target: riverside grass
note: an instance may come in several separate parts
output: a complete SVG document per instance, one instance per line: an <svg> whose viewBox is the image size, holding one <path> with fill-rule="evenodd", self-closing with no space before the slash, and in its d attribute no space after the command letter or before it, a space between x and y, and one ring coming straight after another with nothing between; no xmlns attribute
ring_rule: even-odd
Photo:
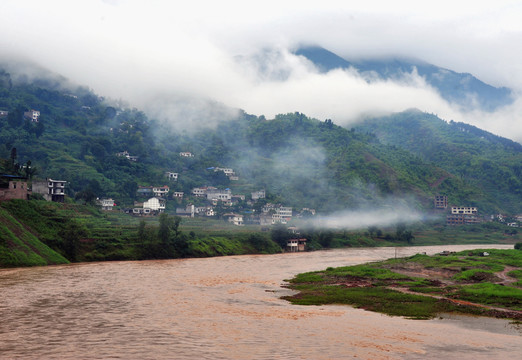
<svg viewBox="0 0 522 360"><path fill-rule="evenodd" d="M394 259L374 263L338 268L327 268L326 270L300 274L288 281L288 287L299 292L295 295L283 297L295 304L308 305L345 304L393 316L402 316L413 319L433 319L437 314L449 312L520 319L519 313L522 309L522 290L519 285L522 265L522 250L487 250L490 256L480 256L485 250L474 250L456 253L449 256L437 256L415 255L408 258ZM416 267L420 275L423 269L427 269L433 273L439 271L455 274L444 280L407 275L398 271L402 269ZM505 266L518 268L507 273L514 278L507 283L495 275L504 270ZM474 305L465 302L501 308L507 312ZM480 272L484 272L488 276L472 277ZM397 289L407 289L407 293Z"/></svg>

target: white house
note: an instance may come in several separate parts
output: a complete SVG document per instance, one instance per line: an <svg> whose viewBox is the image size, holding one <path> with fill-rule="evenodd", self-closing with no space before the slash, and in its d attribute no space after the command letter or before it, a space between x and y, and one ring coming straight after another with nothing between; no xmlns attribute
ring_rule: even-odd
<svg viewBox="0 0 522 360"><path fill-rule="evenodd" d="M111 198L107 199L101 199L99 202L102 208L102 210L106 210L111 211L116 204L115 204L113 199Z"/></svg>
<svg viewBox="0 0 522 360"><path fill-rule="evenodd" d="M130 161L137 162L138 160L138 156L134 156L129 154L128 151L125 150L125 151L117 153L116 152L116 156L120 157L124 157Z"/></svg>
<svg viewBox="0 0 522 360"><path fill-rule="evenodd" d="M256 201L260 199L264 199L266 196L265 190L263 188L262 190L256 191L251 193L252 200Z"/></svg>
<svg viewBox="0 0 522 360"><path fill-rule="evenodd" d="M285 224L289 222L287 221L290 221L292 217L292 207L286 207L280 206L274 208L275 212L272 216L272 222L273 224L280 223Z"/></svg>
<svg viewBox="0 0 522 360"><path fill-rule="evenodd" d="M193 188L192 191L192 195L196 196L197 197L206 197L207 187L200 187L198 188Z"/></svg>
<svg viewBox="0 0 522 360"><path fill-rule="evenodd" d="M230 189L225 189L207 188L206 194L207 200L217 200L226 202L230 202L231 200L232 194Z"/></svg>
<svg viewBox="0 0 522 360"><path fill-rule="evenodd" d="M178 154L182 157L194 157L194 155L190 152L181 152Z"/></svg>
<svg viewBox="0 0 522 360"><path fill-rule="evenodd" d="M168 186L160 186L158 187L153 187L152 191L156 197L165 197L168 195L169 191L170 190Z"/></svg>
<svg viewBox="0 0 522 360"><path fill-rule="evenodd" d="M229 222L237 226L243 226L243 216L238 214L230 213L229 214L225 214L223 215L228 221Z"/></svg>
<svg viewBox="0 0 522 360"><path fill-rule="evenodd" d="M179 174L174 172L165 172L166 177L171 181L177 181L178 179Z"/></svg>
<svg viewBox="0 0 522 360"><path fill-rule="evenodd" d="M149 199L143 203L143 209L147 209L162 212L164 211L166 206L166 202L164 198L154 197Z"/></svg>
<svg viewBox="0 0 522 360"><path fill-rule="evenodd" d="M211 206L204 206L200 207L196 207L194 212L200 216L205 216L210 217L215 215L214 208Z"/></svg>
<svg viewBox="0 0 522 360"><path fill-rule="evenodd" d="M477 207L468 207L456 206L452 206L451 209L451 214L459 214L472 215L476 215L477 213Z"/></svg>
<svg viewBox="0 0 522 360"><path fill-rule="evenodd" d="M36 110L31 110L27 112L24 112L24 117L28 118L29 119L33 122L38 122L39 120L40 112Z"/></svg>

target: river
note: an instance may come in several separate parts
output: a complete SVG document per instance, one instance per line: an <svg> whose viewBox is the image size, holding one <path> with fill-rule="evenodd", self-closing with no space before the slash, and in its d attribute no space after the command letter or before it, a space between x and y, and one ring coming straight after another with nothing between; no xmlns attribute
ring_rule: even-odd
<svg viewBox="0 0 522 360"><path fill-rule="evenodd" d="M101 262L32 268L0 269L0 359L352 359L519 359L522 347L522 333L507 321L463 316L423 321L392 317L344 306L296 306L279 298L291 292L280 285L297 273L355 264L424 252L431 254L445 250L455 251L474 248L513 248L506 245L344 249L301 253L132 262Z"/></svg>

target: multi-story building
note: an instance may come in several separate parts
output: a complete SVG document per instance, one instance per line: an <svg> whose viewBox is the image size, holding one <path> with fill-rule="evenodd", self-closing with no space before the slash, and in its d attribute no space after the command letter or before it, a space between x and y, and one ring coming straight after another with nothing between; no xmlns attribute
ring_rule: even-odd
<svg viewBox="0 0 522 360"><path fill-rule="evenodd" d="M227 188L228 189L220 189L208 187L206 191L206 197L208 201L216 200L221 201L228 202L231 200L232 194L231 190Z"/></svg>
<svg viewBox="0 0 522 360"><path fill-rule="evenodd" d="M280 206L275 208L274 207L275 212L272 216L272 222L273 224L280 223L285 224L289 222L291 220L292 216L292 207L286 207Z"/></svg>
<svg viewBox="0 0 522 360"><path fill-rule="evenodd" d="M157 187L154 187L153 186L152 191L156 197L165 197L168 195L169 191L170 190L168 186L161 186Z"/></svg>
<svg viewBox="0 0 522 360"><path fill-rule="evenodd" d="M477 216L468 214L451 214L446 216L446 224L449 225L460 225L473 224L477 224L481 222L481 221Z"/></svg>
<svg viewBox="0 0 522 360"><path fill-rule="evenodd" d="M242 226L244 225L243 220L243 216L239 214L230 213L228 214L224 214L223 217L227 219L227 221L237 226Z"/></svg>
<svg viewBox="0 0 522 360"><path fill-rule="evenodd" d="M99 202L102 208L102 210L106 210L111 211L116 204L112 198L108 198L110 199L101 199Z"/></svg>
<svg viewBox="0 0 522 360"><path fill-rule="evenodd" d="M149 199L143 203L143 209L148 209L159 212L163 212L165 210L166 206L166 200L162 198L158 197L154 197Z"/></svg>
<svg viewBox="0 0 522 360"><path fill-rule="evenodd" d="M266 196L265 190L263 188L262 190L256 191L251 193L251 196L253 201L256 201L260 199L264 199Z"/></svg>
<svg viewBox="0 0 522 360"><path fill-rule="evenodd" d="M178 179L179 174L174 172L165 172L166 177L171 181L177 181Z"/></svg>
<svg viewBox="0 0 522 360"><path fill-rule="evenodd" d="M137 162L138 160L138 156L134 156L129 154L128 151L124 151L122 152L116 153L116 156L120 157L124 157L130 161Z"/></svg>
<svg viewBox="0 0 522 360"><path fill-rule="evenodd" d="M41 194L47 201L60 202L64 202L65 194L65 189L66 181L60 180L47 179L46 181L33 181L32 186L32 192Z"/></svg>
<svg viewBox="0 0 522 360"><path fill-rule="evenodd" d="M197 197L206 197L207 187L199 187L197 188L193 188L192 191L192 195L193 195Z"/></svg>
<svg viewBox="0 0 522 360"><path fill-rule="evenodd" d="M303 238L297 239L293 238L295 239L290 239L287 241L286 250L290 252L298 252L305 251L306 247L306 243L307 239Z"/></svg>
<svg viewBox="0 0 522 360"><path fill-rule="evenodd" d="M38 122L39 120L40 112L36 110L29 110L31 111L24 112L24 117L31 120L33 122Z"/></svg>
<svg viewBox="0 0 522 360"><path fill-rule="evenodd" d="M451 209L451 214L459 214L472 215L476 215L478 212L477 207L468 207L456 206L452 206Z"/></svg>
<svg viewBox="0 0 522 360"><path fill-rule="evenodd" d="M448 206L448 200L446 195L436 195L434 199L434 207L437 209L446 209Z"/></svg>

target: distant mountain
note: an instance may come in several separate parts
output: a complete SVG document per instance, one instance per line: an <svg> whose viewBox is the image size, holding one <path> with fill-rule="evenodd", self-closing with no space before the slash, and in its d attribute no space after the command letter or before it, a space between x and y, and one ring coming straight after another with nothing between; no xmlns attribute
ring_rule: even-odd
<svg viewBox="0 0 522 360"><path fill-rule="evenodd" d="M310 60L320 71L325 72L338 68L345 69L352 67L361 73L369 81L376 79L399 79L406 73L416 70L419 75L426 79L427 83L436 89L443 98L449 102L456 104L467 110L477 108L487 111L493 111L500 107L511 104L513 100L511 90L505 87L495 87L485 83L468 73L459 73L430 64L419 60L393 57L361 60L347 60L323 48L313 46L311 47L300 47L294 53Z"/></svg>

